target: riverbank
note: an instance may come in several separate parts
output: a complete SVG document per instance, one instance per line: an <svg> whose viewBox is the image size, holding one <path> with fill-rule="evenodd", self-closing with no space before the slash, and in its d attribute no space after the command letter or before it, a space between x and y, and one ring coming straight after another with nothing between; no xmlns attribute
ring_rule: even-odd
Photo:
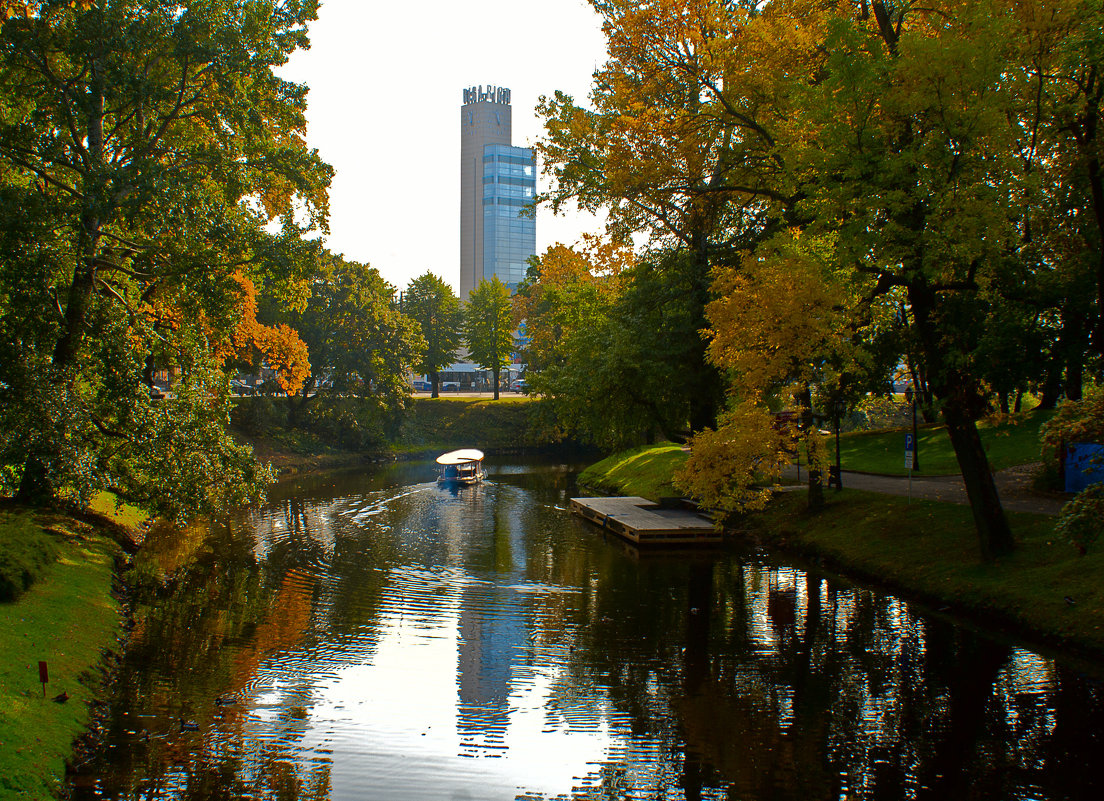
<svg viewBox="0 0 1104 801"><path fill-rule="evenodd" d="M19 530L21 547L53 555L17 600L0 603L0 740L0 798L51 799L57 796L77 739L88 730L108 655L117 650L124 630L120 603L112 592L116 565L123 554L112 528L114 521L87 516L81 519L58 512L28 510L8 505L0 509L0 541L7 542L10 531ZM39 662L45 662L49 681L44 688L40 681Z"/></svg>
<svg viewBox="0 0 1104 801"><path fill-rule="evenodd" d="M850 488L826 493L826 508L815 514L807 511L805 493L800 485L779 494L766 511L730 521L731 536L747 539L779 551L815 561L840 574L887 589L940 611L951 611L1089 658L1104 656L1104 589L1098 579L1104 567L1104 547L1091 548L1086 556L1053 534L1054 516L1015 511L1007 513L1018 545L1013 555L983 564L969 507L959 503L905 497ZM579 482L606 492L656 498L670 493L672 473L686 458L679 448L669 444L615 454L585 470Z"/></svg>
<svg viewBox="0 0 1104 801"><path fill-rule="evenodd" d="M512 452L570 446L556 429L546 427L539 411L539 401L524 396L504 395L496 402L491 396L414 397L397 430L376 430L359 419L354 407L333 414L303 419L296 425L290 425L285 402L269 398L238 398L231 424L235 439L252 447L259 462L272 464L281 475L344 468L403 458L428 456L463 447L477 447L489 452Z"/></svg>

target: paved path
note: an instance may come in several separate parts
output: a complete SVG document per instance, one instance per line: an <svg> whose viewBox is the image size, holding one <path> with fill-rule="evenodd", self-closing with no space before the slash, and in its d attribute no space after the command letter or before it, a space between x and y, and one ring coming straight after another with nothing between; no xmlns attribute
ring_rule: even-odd
<svg viewBox="0 0 1104 801"><path fill-rule="evenodd" d="M1010 468L995 474L997 488L1004 508L1009 511L1057 515L1067 499L1058 493L1040 493L1031 488L1032 474L1038 465L1030 464ZM968 502L963 482L960 475L926 477L914 472L911 485L911 497L964 504ZM849 472L845 470L842 477L843 487L848 488L905 496L909 495L909 481L907 477L888 476ZM797 479L797 468L791 466L786 473L786 478ZM808 477L806 469L803 465L801 471L802 481Z"/></svg>

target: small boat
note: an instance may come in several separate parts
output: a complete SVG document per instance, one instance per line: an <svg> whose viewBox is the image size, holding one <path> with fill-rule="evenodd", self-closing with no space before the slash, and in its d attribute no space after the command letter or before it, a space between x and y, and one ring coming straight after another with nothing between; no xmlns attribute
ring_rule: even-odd
<svg viewBox="0 0 1104 801"><path fill-rule="evenodd" d="M482 451L475 449L461 449L442 454L435 460L439 467L438 483L447 484L469 485L479 483L486 477L482 465L484 455Z"/></svg>

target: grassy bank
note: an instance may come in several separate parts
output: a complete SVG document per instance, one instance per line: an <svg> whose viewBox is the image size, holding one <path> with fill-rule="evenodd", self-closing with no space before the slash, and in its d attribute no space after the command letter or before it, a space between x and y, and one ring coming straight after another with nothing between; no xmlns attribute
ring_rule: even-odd
<svg viewBox="0 0 1104 801"><path fill-rule="evenodd" d="M281 472L297 472L353 466L362 462L404 454L433 453L463 447L478 447L489 452L550 447L560 444L541 423L539 401L523 396L503 394L497 402L489 397L414 397L396 430L386 431L381 427L368 434L367 428L357 429L357 414L343 414L340 419L319 415L320 420L306 420L298 427L289 427L286 414L279 414L278 402L270 398L241 398L234 416L234 432L240 440L251 445L260 461L273 463Z"/></svg>
<svg viewBox="0 0 1104 801"><path fill-rule="evenodd" d="M1104 545L1098 544L1083 558L1072 545L1053 535L1054 517L1009 513L1017 544L1016 552L991 564L982 564L969 506L870 493L850 489L827 493L827 507L816 515L806 512L806 494L799 490L781 493L766 511L737 521L740 532L785 551L813 557L844 574L865 579L939 608L944 606L1001 624L1015 631L1095 656L1104 655L1104 587L1098 579L1104 569ZM677 445L667 444L621 452L589 467L580 477L580 483L607 492L653 498L675 494L670 477L687 456ZM992 426L984 432L993 461L1001 467L1038 459L1038 426L1046 416L1035 414L1018 426ZM860 457L877 466L887 442L900 440L898 432L853 436Z"/></svg>
<svg viewBox="0 0 1104 801"><path fill-rule="evenodd" d="M979 430L993 470L1001 470L1011 466L1040 460L1040 427L1054 415L1053 411L1035 410L1005 419L979 423ZM890 475L905 475L904 460L904 437L911 429L853 432L840 437L840 453L843 469ZM923 475L948 475L960 472L946 429L941 425L922 426L918 432L920 462ZM829 452L834 455L835 442L833 437L829 443Z"/></svg>
<svg viewBox="0 0 1104 801"><path fill-rule="evenodd" d="M578 477L578 484L593 491L615 494L644 497L652 500L679 495L672 483L672 476L686 461L688 454L680 444L664 443L659 445L643 446L614 454L585 469Z"/></svg>
<svg viewBox="0 0 1104 801"><path fill-rule="evenodd" d="M488 398L416 398L405 418L401 429L394 443L396 449L402 451L444 450L462 447L478 447L484 450L503 450L540 447L551 443L543 433L536 419L538 401L522 396L504 395L498 401Z"/></svg>
<svg viewBox="0 0 1104 801"><path fill-rule="evenodd" d="M1104 569L1104 548L1098 548L1081 558L1070 544L1053 537L1053 517L1009 513L1017 545L1015 553L989 564L981 563L970 510L967 506L931 501L909 501L899 497L848 490L830 494L825 509L815 514L807 513L805 492L783 492L766 511L743 520L747 532L776 547L816 557L843 572L903 591L907 596L981 616L1060 645L1095 655L1104 654L1104 587L1098 579Z"/></svg>
<svg viewBox="0 0 1104 801"><path fill-rule="evenodd" d="M120 549L101 527L61 515L8 508L0 511L0 542L8 543L18 536L21 548L54 554L16 601L0 603L0 798L41 799L53 798L59 788L74 740L88 728L91 702L98 686L104 650L116 647L120 630L119 606L111 594L114 564ZM38 661L46 661L49 675L45 698L39 680Z"/></svg>

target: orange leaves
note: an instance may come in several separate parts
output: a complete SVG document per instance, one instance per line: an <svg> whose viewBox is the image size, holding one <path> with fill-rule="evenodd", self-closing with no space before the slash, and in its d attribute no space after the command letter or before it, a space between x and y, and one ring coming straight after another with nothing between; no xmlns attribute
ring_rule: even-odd
<svg viewBox="0 0 1104 801"><path fill-rule="evenodd" d="M257 322L258 309L255 285L250 278L239 272L229 277L236 285L236 297L233 302L232 317L237 320L229 332L201 312L190 312L184 309L177 298L162 294L142 306L142 311L158 330L180 336L187 330L198 330L214 357L223 364L236 359L252 361L254 348L277 374L277 381L284 393L293 394L299 390L310 373L308 348L296 331L287 325L267 326Z"/></svg>
<svg viewBox="0 0 1104 801"><path fill-rule="evenodd" d="M234 277L241 289L239 308L239 322L230 338L234 350L239 353L250 348L256 348L277 375L277 381L283 391L289 395L297 392L311 373L307 347L296 331L285 324L266 326L257 321L256 291L253 282L241 273L237 273ZM226 353L224 360L233 354Z"/></svg>
<svg viewBox="0 0 1104 801"><path fill-rule="evenodd" d="M274 326L257 325L254 331L254 343L267 362L277 372L277 381L283 391L289 395L297 393L311 372L307 347L296 331L286 324Z"/></svg>

